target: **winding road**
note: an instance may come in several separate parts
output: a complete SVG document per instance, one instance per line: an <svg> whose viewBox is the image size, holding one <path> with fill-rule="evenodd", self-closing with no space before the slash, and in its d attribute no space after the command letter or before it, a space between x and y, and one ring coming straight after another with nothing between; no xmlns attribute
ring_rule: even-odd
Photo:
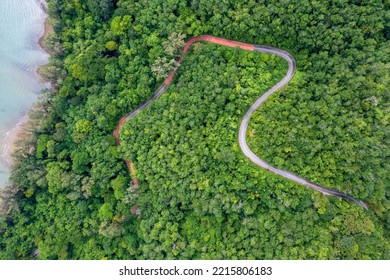
<svg viewBox="0 0 390 280"><path fill-rule="evenodd" d="M240 125L238 137L239 144L245 156L257 165L264 169L288 179L299 184L320 192L326 195L340 197L350 201L368 210L367 204L339 191L316 184L287 171L279 169L269 164L265 161L261 159L251 151L246 141L246 137L249 121L252 113L260 107L268 98L271 94L285 86L293 78L296 68L294 58L288 52L268 46L256 45L233 41L208 35L203 35L190 38L186 43L183 49L181 56L177 61L179 65L192 44L199 41L204 41L213 43L234 48L238 47L244 50L253 51L269 54L273 54L285 59L288 63L288 70L284 78L255 101L244 116ZM165 80L150 99L122 118L119 122L114 132L114 135L117 141L117 145L120 145L120 141L119 132L122 125L129 119L134 117L162 94L171 83L177 71L178 67L176 67ZM133 184L139 185L131 166L130 161L126 160L127 167L133 176Z"/></svg>

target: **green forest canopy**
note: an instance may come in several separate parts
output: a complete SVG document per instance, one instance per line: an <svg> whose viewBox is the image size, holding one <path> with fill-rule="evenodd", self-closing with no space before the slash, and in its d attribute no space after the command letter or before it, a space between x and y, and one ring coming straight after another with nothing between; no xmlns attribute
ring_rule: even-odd
<svg viewBox="0 0 390 280"><path fill-rule="evenodd" d="M42 259L389 259L390 218L389 191L389 56L390 18L388 1L297 1L151 1L101 1L49 0L49 12L55 32L47 40L52 52L49 66L45 69L54 84L53 90L45 92L31 114L31 122L16 156L18 160L13 167L12 184L1 192L0 241L0 257L4 259L28 259L37 247ZM370 212L337 198L324 196L260 169L243 156L237 144L238 125L243 115L256 98L277 82L285 73L287 64L277 57L202 43L194 45L185 58L172 85L163 96L125 125L121 132L122 145L117 148L112 132L121 117L148 99L161 82L150 70L157 59L164 56L164 45L174 32L188 37L204 34L255 44L267 44L290 51L297 61L297 73L289 85L272 96L253 116L249 130L249 145L258 155L277 167L292 171L315 182L346 192L368 203ZM123 158L132 159L140 186L133 186ZM136 201L142 214L138 216L130 213Z"/></svg>

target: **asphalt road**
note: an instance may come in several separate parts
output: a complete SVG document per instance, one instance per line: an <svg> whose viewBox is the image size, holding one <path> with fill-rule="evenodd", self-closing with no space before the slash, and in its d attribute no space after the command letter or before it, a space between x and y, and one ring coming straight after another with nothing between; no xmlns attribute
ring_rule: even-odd
<svg viewBox="0 0 390 280"><path fill-rule="evenodd" d="M259 108L268 98L271 94L285 86L293 77L296 69L295 60L288 52L267 46L261 46L255 45L253 51L270 54L274 54L284 59L288 62L288 70L284 78L260 97L255 102L250 108L244 116L240 125L238 138L240 147L245 155L253 162L257 165L271 172L314 190L319 191L325 195L336 196L348 200L368 209L367 205L365 203L339 191L316 184L287 171L272 166L252 152L247 143L246 140L247 131L250 118L253 112Z"/></svg>
<svg viewBox="0 0 390 280"><path fill-rule="evenodd" d="M260 167L273 173L281 176L299 184L320 192L326 195L340 197L350 201L366 209L369 209L365 203L339 191L316 184L287 171L272 166L252 152L246 141L246 137L248 126L252 113L260 107L268 98L271 94L285 86L293 77L296 69L295 60L288 52L268 46L256 45L233 41L208 35L197 36L190 38L185 45L181 56L177 61L179 66L184 56L188 51L190 46L195 42L202 41L210 42L230 47L238 47L245 50L254 51L269 54L274 54L284 59L288 62L288 70L283 79L256 100L244 116L240 125L238 137L239 144L245 156L249 158L254 163ZM120 144L119 131L125 121L136 116L140 111L149 106L149 104L160 96L172 82L177 70L177 68L170 73L170 74L162 84L155 92L151 98L121 119L114 133L117 140L118 145ZM131 173L131 162L125 161Z"/></svg>

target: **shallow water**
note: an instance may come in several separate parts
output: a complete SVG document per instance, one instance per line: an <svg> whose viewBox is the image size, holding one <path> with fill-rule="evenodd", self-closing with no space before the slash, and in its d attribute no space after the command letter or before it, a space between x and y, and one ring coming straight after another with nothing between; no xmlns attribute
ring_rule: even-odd
<svg viewBox="0 0 390 280"><path fill-rule="evenodd" d="M39 0L1 0L0 3L0 187L4 186L8 180L9 174L6 152L12 129L22 120L44 86L36 73L38 66L47 63L48 55L42 50L38 44L39 37L43 34L45 14L40 5Z"/></svg>

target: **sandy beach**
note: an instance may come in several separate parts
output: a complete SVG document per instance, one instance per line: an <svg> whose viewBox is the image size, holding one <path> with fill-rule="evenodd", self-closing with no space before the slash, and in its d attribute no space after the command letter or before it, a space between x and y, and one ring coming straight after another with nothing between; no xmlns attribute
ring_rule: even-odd
<svg viewBox="0 0 390 280"><path fill-rule="evenodd" d="M22 129L27 122L28 121L28 117L29 116L25 115L19 119L17 123L11 130L6 133L3 146L2 149L2 153L1 157L3 160L5 165L9 167L11 164L12 166L13 159L12 155L15 150L16 146L16 142L20 137Z"/></svg>

